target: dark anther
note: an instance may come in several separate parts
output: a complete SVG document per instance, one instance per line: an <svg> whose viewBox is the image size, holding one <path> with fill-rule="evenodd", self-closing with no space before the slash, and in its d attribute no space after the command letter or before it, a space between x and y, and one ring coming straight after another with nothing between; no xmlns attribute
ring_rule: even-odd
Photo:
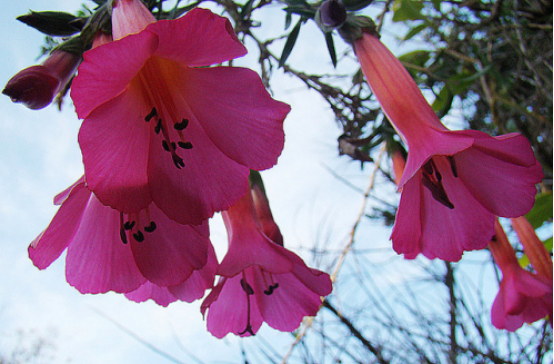
<svg viewBox="0 0 554 364"><path fill-rule="evenodd" d="M278 283L273 284L275 285L270 285L268 288L268 290L264 290L264 294L269 295L271 295L274 291L276 289L280 286L279 285Z"/></svg>
<svg viewBox="0 0 554 364"><path fill-rule="evenodd" d="M124 229L120 229L120 235L121 241L125 244L129 243L128 242L125 230Z"/></svg>
<svg viewBox="0 0 554 364"><path fill-rule="evenodd" d="M178 146L184 149L192 149L193 147L192 143L190 142L184 142L180 141L176 144L180 145Z"/></svg>
<svg viewBox="0 0 554 364"><path fill-rule="evenodd" d="M454 158L454 156L449 156L448 159L450 163L452 172L455 177L458 177L457 169L456 164Z"/></svg>
<svg viewBox="0 0 554 364"><path fill-rule="evenodd" d="M175 123L174 126L174 128L177 130L183 130L187 128L188 127L189 121L188 119L181 119L183 120L179 123Z"/></svg>
<svg viewBox="0 0 554 364"><path fill-rule="evenodd" d="M247 294L248 295L253 295L254 293L254 291L252 287L243 279L241 279L240 283L242 288Z"/></svg>
<svg viewBox="0 0 554 364"><path fill-rule="evenodd" d="M144 234L139 230L138 229L137 233L133 233L133 237L137 242L141 242L144 241Z"/></svg>
<svg viewBox="0 0 554 364"><path fill-rule="evenodd" d="M125 222L123 226L125 230L130 230L134 227L135 223L134 221L129 221Z"/></svg>
<svg viewBox="0 0 554 364"><path fill-rule="evenodd" d="M157 111L155 107L153 107L149 114L145 117L145 121L148 122L154 117L157 115Z"/></svg>
<svg viewBox="0 0 554 364"><path fill-rule="evenodd" d="M162 120L163 119L159 118L156 125L154 130L156 134L159 134L161 130L162 124Z"/></svg>
<svg viewBox="0 0 554 364"><path fill-rule="evenodd" d="M170 150L168 142L164 139L163 141L162 139L162 145L163 149L169 152Z"/></svg>
<svg viewBox="0 0 554 364"><path fill-rule="evenodd" d="M424 174L422 180L423 185L428 188L431 193L433 198L448 208L453 209L454 206L448 197L441 182L439 181L432 181L429 176Z"/></svg>
<svg viewBox="0 0 554 364"><path fill-rule="evenodd" d="M433 174L435 167L434 169L434 164L432 161L432 159L430 160L422 166L423 170L423 172L428 174L431 175Z"/></svg>
<svg viewBox="0 0 554 364"><path fill-rule="evenodd" d="M180 157L175 153L173 153L172 156L173 161L175 166L179 169L180 169L186 166L182 158Z"/></svg>
<svg viewBox="0 0 554 364"><path fill-rule="evenodd" d="M496 234L492 236L491 241L496 242L498 241L496 235Z"/></svg>
<svg viewBox="0 0 554 364"><path fill-rule="evenodd" d="M144 229L146 232L151 233L156 230L157 226L155 222L153 221L151 221L149 225L144 227Z"/></svg>
<svg viewBox="0 0 554 364"><path fill-rule="evenodd" d="M248 332L250 335L255 336L255 332L254 334L253 329L251 325L252 324L248 324L244 331L240 332L239 331L239 335L242 335Z"/></svg>

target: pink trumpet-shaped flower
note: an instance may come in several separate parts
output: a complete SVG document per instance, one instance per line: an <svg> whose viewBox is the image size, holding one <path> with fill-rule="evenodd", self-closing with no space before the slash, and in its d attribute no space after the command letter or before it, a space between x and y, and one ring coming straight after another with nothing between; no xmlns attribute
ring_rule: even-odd
<svg viewBox="0 0 554 364"><path fill-rule="evenodd" d="M227 211L223 211L223 218L229 234L229 250L218 269L219 282L202 304L202 313L207 313L207 328L214 336L221 338L231 332L236 335L245 336L255 335L264 321L270 326L280 331L292 331L299 326L304 316L313 316L317 313L322 302L321 297L329 294L333 290L329 274L307 267L300 257L268 238L264 233L266 231L278 240L282 238L276 224L266 219L269 208L266 197L260 198L263 189L256 190L260 186L254 186L253 194L257 195L255 207L252 193L248 193Z"/></svg>
<svg viewBox="0 0 554 364"><path fill-rule="evenodd" d="M182 283L178 285L165 287L156 285L148 281L141 286L136 290L125 294L127 299L137 302L143 302L150 299L162 306L166 307L171 303L179 300L187 302L192 302L203 297L206 290L213 287L215 274L218 264L214 249L211 244L208 247L208 256L206 265L200 269L193 272L191 276Z"/></svg>
<svg viewBox="0 0 554 364"><path fill-rule="evenodd" d="M492 137L482 132L472 130L450 131L440 121L409 74L397 58L373 35L364 32L363 37L354 42L354 48L364 73L385 114L408 146L409 154L399 187L402 191L397 217L391 237L395 251L407 258L415 258L420 252L427 257L455 261L460 259L464 251L485 248L494 233L494 216L515 217L525 214L532 208L536 191L535 185L543 178L541 167L535 158L529 143L522 135L514 134Z"/></svg>
<svg viewBox="0 0 554 364"><path fill-rule="evenodd" d="M79 117L84 119L79 135L88 186L102 203L125 213L136 213L153 202L170 218L184 224L200 224L215 212L228 208L247 191L249 169L267 169L275 164L284 144L283 121L291 107L272 99L255 71L235 67L205 67L245 55L246 50L236 36L229 21L205 9L195 8L179 19L156 21L140 0L115 0L112 18L113 42L99 46L85 53L72 87L71 95Z"/></svg>
<svg viewBox="0 0 554 364"><path fill-rule="evenodd" d="M43 108L49 105L57 94L65 87L73 75L82 58L78 54L60 50L54 50L45 61L42 65L36 65L25 69L19 72L9 80L2 93L10 97L12 101L17 103L21 102L27 107L34 110Z"/></svg>
<svg viewBox="0 0 554 364"><path fill-rule="evenodd" d="M495 327L514 332L525 323L531 323L552 315L553 309L553 292L552 281L544 277L525 270L520 266L513 250L501 225L495 219L495 236L491 241L489 247L497 264L502 271L503 276L498 293L493 303L491 311L492 322Z"/></svg>
<svg viewBox="0 0 554 364"><path fill-rule="evenodd" d="M67 247L66 266L66 277L69 284L75 287L82 293L104 293L108 291L123 293L134 291L147 282L164 287L181 285L196 271L202 269L207 263L210 244L208 223L198 226L181 225L170 219L153 204L135 214L124 214L100 203L81 179L53 200L61 206L50 224L29 246L29 255L34 264L40 269L46 269Z"/></svg>

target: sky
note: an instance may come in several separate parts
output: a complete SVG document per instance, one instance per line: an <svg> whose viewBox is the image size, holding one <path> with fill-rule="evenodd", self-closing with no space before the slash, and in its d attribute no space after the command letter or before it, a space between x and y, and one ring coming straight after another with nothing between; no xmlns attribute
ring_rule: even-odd
<svg viewBox="0 0 554 364"><path fill-rule="evenodd" d="M47 226L57 209L52 203L53 197L80 177L83 171L77 136L80 122L68 97L61 113L54 105L38 111L29 110L1 96L0 104L3 116L0 122L0 246L0 354L6 355L15 348L20 340L27 343L37 338L44 338L51 346L47 353L58 363L170 363L118 327L123 326L146 341L184 362L194 360L185 353L191 349L202 362L240 362L241 345L256 345L257 338L242 340L229 335L223 340L216 339L207 332L199 310L200 301L190 304L178 302L164 308L150 302L138 304L128 301L124 296L111 293L100 295L82 295L64 280L64 255L45 270L39 271L27 257L27 246ZM330 174L327 169L332 169L363 189L367 184L370 169L361 172L358 164L338 155L336 140L341 133L328 107L318 96L290 78L277 75L274 85L274 97L291 105L292 111L285 121L286 144L277 166L262 173L275 217L285 237L285 244L312 264L309 248L324 241L339 246L344 243L362 203L361 195L345 185ZM75 11L80 2L59 0L55 1L22 0L4 3L0 17L0 49L1 55L0 82L6 83L15 73L36 63L43 37L40 33L15 20L16 16L24 14L29 10L48 10ZM308 61L314 70L330 69L331 64L321 36L312 24L303 28L299 41L303 46L294 50L289 62ZM213 243L221 260L227 241L220 217L216 216L211 222ZM280 333L264 325L259 335L286 350L292 339L289 333ZM386 245L389 232L384 228L376 232L379 241ZM255 56L237 61L238 65L255 66ZM270 28L282 32L282 18L278 17L280 23L270 24ZM318 268L331 272L332 266L328 263ZM41 360L48 363L46 354Z"/></svg>

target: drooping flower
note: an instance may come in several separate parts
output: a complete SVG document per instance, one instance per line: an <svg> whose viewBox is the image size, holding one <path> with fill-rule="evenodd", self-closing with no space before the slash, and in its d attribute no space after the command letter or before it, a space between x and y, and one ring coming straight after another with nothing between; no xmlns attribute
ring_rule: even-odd
<svg viewBox="0 0 554 364"><path fill-rule="evenodd" d="M455 261L460 259L464 251L485 248L494 233L494 216L516 217L527 213L533 205L536 192L535 184L543 178L541 167L535 158L529 142L520 134L511 134L495 137L473 130L451 131L442 124L403 65L380 41L375 35L364 33L362 37L354 42L354 48L364 73L384 112L408 147L409 153L404 173L399 184L402 193L396 220L391 237L395 251L407 258L415 258L420 252L427 257Z"/></svg>
<svg viewBox="0 0 554 364"><path fill-rule="evenodd" d="M216 286L202 304L202 313L207 315L207 328L214 336L221 338L230 333L242 336L254 335L264 322L275 329L283 331L292 331L298 327L305 316L313 316L317 313L322 302L321 297L329 294L333 290L329 274L307 267L300 257L284 248L264 234L267 230L276 240L283 239L275 223L271 223L266 219L269 208L266 197L260 199L263 189L254 186L252 193L248 193L227 211L222 212L229 237L229 250L216 272L221 276ZM254 201L253 194L258 196ZM260 220L259 214L263 216Z"/></svg>
<svg viewBox="0 0 554 364"><path fill-rule="evenodd" d="M61 206L49 226L31 244L28 250L30 258L39 269L46 269L67 247L66 264L66 277L69 284L75 287L82 293L104 293L108 291L126 293L136 290L147 281L162 287L182 285L193 273L206 265L210 246L208 222L198 226L181 225L170 219L153 204L135 214L125 214L103 205L87 187L82 178L55 198L55 203Z"/></svg>
<svg viewBox="0 0 554 364"><path fill-rule="evenodd" d="M495 236L491 241L489 247L498 266L501 270L503 275L498 292L491 309L492 322L495 327L511 331L515 331L525 323L532 323L548 316L552 317L553 307L553 292L552 281L540 275L524 270L519 264L514 252L500 223L495 219Z"/></svg>
<svg viewBox="0 0 554 364"><path fill-rule="evenodd" d="M80 55L70 52L62 50L54 50L45 61L42 65L36 65L25 69L19 72L9 80L2 93L10 97L13 102L20 103L33 110L41 109L49 105L57 94L65 87L73 75L81 59Z"/></svg>
<svg viewBox="0 0 554 364"><path fill-rule="evenodd" d="M543 243L538 237L534 228L525 216L514 218L511 219L512 226L524 248L525 253L536 272L540 275L551 281L553 278L553 263L551 258Z"/></svg>
<svg viewBox="0 0 554 364"><path fill-rule="evenodd" d="M208 247L208 256L206 265L200 269L193 272L191 276L182 283L178 285L165 287L156 285L148 281L142 285L136 290L125 294L126 298L132 301L139 302L143 302L151 299L158 304L165 307L178 300L188 302L192 302L203 297L206 291L213 287L215 274L218 264L214 249L211 244Z"/></svg>
<svg viewBox="0 0 554 364"><path fill-rule="evenodd" d="M79 135L88 186L103 203L126 213L136 213L153 202L169 217L183 224L199 224L217 211L228 208L247 191L249 168L260 170L273 166L282 150L284 141L283 121L291 107L272 99L255 71L236 67L206 67L244 55L247 51L236 36L229 21L207 10L198 8L175 20L156 21L139 0L115 0L112 18L113 42L95 48L85 53L72 87L71 95L79 117L84 119Z"/></svg>

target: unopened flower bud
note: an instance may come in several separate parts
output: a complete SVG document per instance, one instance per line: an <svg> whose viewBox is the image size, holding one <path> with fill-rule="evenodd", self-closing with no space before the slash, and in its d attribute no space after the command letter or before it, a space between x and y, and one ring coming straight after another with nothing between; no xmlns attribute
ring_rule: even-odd
<svg viewBox="0 0 554 364"><path fill-rule="evenodd" d="M346 21L347 15L345 7L341 0L325 0L321 5L319 10L320 16L321 25L328 29L332 29L340 26Z"/></svg>
<svg viewBox="0 0 554 364"><path fill-rule="evenodd" d="M18 20L36 29L45 34L52 36L69 36L81 31L85 23L85 20L68 13L62 12L49 11L37 12L32 11L28 14L17 17Z"/></svg>
<svg viewBox="0 0 554 364"><path fill-rule="evenodd" d="M2 93L10 97L13 102L21 102L27 107L34 110L43 108L49 105L57 94L63 89L74 73L81 59L79 55L73 53L60 50L54 50L42 65L38 65L27 68L19 72L9 80Z"/></svg>

